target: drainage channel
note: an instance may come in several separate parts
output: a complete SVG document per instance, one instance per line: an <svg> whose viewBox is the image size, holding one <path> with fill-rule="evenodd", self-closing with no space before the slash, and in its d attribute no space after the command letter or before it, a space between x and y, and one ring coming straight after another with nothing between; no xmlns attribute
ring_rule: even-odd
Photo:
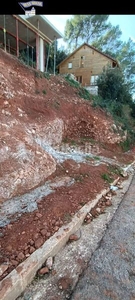
<svg viewBox="0 0 135 300"><path fill-rule="evenodd" d="M56 191L53 189L62 186L69 186L73 184L74 183L74 179L70 177L66 176L64 177L58 177L56 180L52 181L48 181L43 185L34 189L28 193L25 194L21 196L15 197L11 199L6 201L2 206L0 212L0 227L4 227L5 226L11 222L11 220L14 221L24 213L28 213L33 211L37 209L37 200L41 200L46 196Z"/></svg>
<svg viewBox="0 0 135 300"><path fill-rule="evenodd" d="M58 178L52 182L53 181L48 181L43 185L34 189L27 193L23 195L15 197L4 202L1 207L0 214L0 227L4 227L12 221L14 221L18 218L24 213L28 213L33 211L37 209L37 200L42 200L46 196L54 192L54 187L56 188L62 186L69 186L74 183L74 179L70 177L67 176ZM49 154L56 160L58 164L63 163L65 160L70 159L74 160L77 163L86 163L91 164L91 161L87 158L93 158L96 156L89 152L84 152L80 150L76 147L71 147L68 145L61 145L60 149L56 147L51 147L53 146L38 138L34 140ZM100 156L94 161L94 165L97 166L102 163L116 164L116 161L102 156Z"/></svg>

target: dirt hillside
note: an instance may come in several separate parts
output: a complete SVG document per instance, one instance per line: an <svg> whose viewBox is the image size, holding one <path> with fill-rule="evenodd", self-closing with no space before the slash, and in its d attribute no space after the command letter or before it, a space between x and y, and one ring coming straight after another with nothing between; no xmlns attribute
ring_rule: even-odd
<svg viewBox="0 0 135 300"><path fill-rule="evenodd" d="M28 256L39 247L65 222L69 220L79 207L91 200L104 187L108 185L103 176L107 173L110 162L115 165L131 163L134 159L133 152L123 153L119 145L126 137L126 133L116 126L111 117L101 110L96 108L92 107L92 102L82 99L78 94L77 89L70 86L63 77L51 75L48 79L43 76L43 74L24 65L11 55L0 49L0 199L1 211L0 216L1 220L0 225L0 243L1 247L0 262L2 264L6 262L9 267L0 274L2 278ZM114 180L116 177L116 172L110 175Z"/></svg>

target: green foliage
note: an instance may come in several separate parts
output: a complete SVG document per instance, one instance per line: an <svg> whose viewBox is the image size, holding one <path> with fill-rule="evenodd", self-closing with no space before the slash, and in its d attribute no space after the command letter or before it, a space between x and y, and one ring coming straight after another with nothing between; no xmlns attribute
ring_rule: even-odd
<svg viewBox="0 0 135 300"><path fill-rule="evenodd" d="M66 49L65 51L64 48L60 47L62 48L58 49L57 42L56 40L54 44L54 42L50 45L46 44L46 58L45 63L47 71L46 69L46 71L50 73L54 73L54 54L56 59L55 64L55 70L56 74L58 72L58 68L57 65L67 57Z"/></svg>
<svg viewBox="0 0 135 300"><path fill-rule="evenodd" d="M101 173L101 178L108 182L108 183L112 183L113 180L112 179L109 175L110 174L104 173L102 175Z"/></svg>
<svg viewBox="0 0 135 300"><path fill-rule="evenodd" d="M93 46L100 50L101 51L117 59L117 54L121 47L121 45L124 43L120 40L121 34L122 36L122 31L120 30L119 25L115 26L112 26L109 22L106 32L104 34L102 33L99 38L95 41L93 42Z"/></svg>
<svg viewBox="0 0 135 300"><path fill-rule="evenodd" d="M34 71L34 73L36 78L40 78L40 75L39 71Z"/></svg>
<svg viewBox="0 0 135 300"><path fill-rule="evenodd" d="M111 173L116 174L120 176L121 174L121 168L117 166L109 165L109 167L108 168Z"/></svg>
<svg viewBox="0 0 135 300"><path fill-rule="evenodd" d="M68 47L69 47L73 50L77 48L78 46L84 42L88 43L92 43L92 42L97 40L107 29L109 25L105 22L108 20L109 15L73 15L72 19L67 20L64 33L65 37L65 41L68 43Z"/></svg>
<svg viewBox="0 0 135 300"><path fill-rule="evenodd" d="M43 75L46 79L50 79L50 74L48 72L44 72Z"/></svg>
<svg viewBox="0 0 135 300"><path fill-rule="evenodd" d="M78 93L80 97L86 99L87 100L91 100L92 97L88 90L80 86L79 91Z"/></svg>
<svg viewBox="0 0 135 300"><path fill-rule="evenodd" d="M100 158L101 157L97 156L92 157L96 160L100 160Z"/></svg>
<svg viewBox="0 0 135 300"><path fill-rule="evenodd" d="M46 94L46 90L41 91L44 93L42 94Z"/></svg>
<svg viewBox="0 0 135 300"><path fill-rule="evenodd" d="M135 118L135 103L133 101L130 105L131 111L130 113L133 118Z"/></svg>
<svg viewBox="0 0 135 300"><path fill-rule="evenodd" d="M130 103L132 100L131 94L130 94L128 86L125 82L125 80L122 71L118 68L110 69L112 68L108 68L104 70L98 79L97 83L98 87L98 92L101 97L107 101L112 102L110 101L115 101L118 103ZM117 110L120 110L120 106L119 109Z"/></svg>
<svg viewBox="0 0 135 300"><path fill-rule="evenodd" d="M36 50L34 47L33 52L33 56L32 53L32 48L30 47L31 48L27 48L23 50L20 50L19 57L20 61L24 63L26 65L28 65L34 68L36 67Z"/></svg>
<svg viewBox="0 0 135 300"><path fill-rule="evenodd" d="M70 86L77 88L81 87L80 86L80 83L77 81L76 81L70 77L70 74L69 74L65 76L66 81L68 82Z"/></svg>
<svg viewBox="0 0 135 300"><path fill-rule="evenodd" d="M130 86L130 90L131 88L132 93L135 92L135 42L132 41L130 37L128 41L123 43L121 47L120 51L117 52L117 59L120 61L121 67L124 73L126 81Z"/></svg>
<svg viewBox="0 0 135 300"><path fill-rule="evenodd" d="M123 151L126 152L129 150L132 144L132 142L130 138L128 138L124 141L119 143L121 144L120 145Z"/></svg>

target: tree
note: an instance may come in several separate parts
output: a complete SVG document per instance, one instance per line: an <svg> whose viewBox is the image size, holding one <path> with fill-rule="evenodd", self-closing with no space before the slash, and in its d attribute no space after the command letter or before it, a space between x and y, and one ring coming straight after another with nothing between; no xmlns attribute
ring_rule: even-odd
<svg viewBox="0 0 135 300"><path fill-rule="evenodd" d="M110 22L107 29L104 35L101 34L100 38L93 42L93 46L94 46L101 51L115 58L117 58L119 52L123 43L120 39L120 38L122 34L121 29L120 31L119 25L115 26L112 26Z"/></svg>
<svg viewBox="0 0 135 300"><path fill-rule="evenodd" d="M127 82L130 86L132 93L135 92L135 43L129 38L130 39L126 42L124 42L121 48L121 52L120 50L117 55L117 59L120 61L121 67L123 71Z"/></svg>
<svg viewBox="0 0 135 300"><path fill-rule="evenodd" d="M130 104L132 100L128 84L125 81L125 79L122 70L118 68L110 69L112 68L108 68L104 70L97 81L99 97L100 95L105 101L110 102L114 102L118 104Z"/></svg>
<svg viewBox="0 0 135 300"><path fill-rule="evenodd" d="M101 32L103 34L107 29L108 25L106 22L109 16L110 15L75 15L69 20L67 20L64 33L65 37L64 40L68 43L68 47L72 48L72 50L76 49L78 46L84 42L91 43L101 36Z"/></svg>
<svg viewBox="0 0 135 300"><path fill-rule="evenodd" d="M78 40L80 40L83 36L82 37L83 32L83 28L84 16L82 15L74 15L74 17L70 19L72 20L68 20L67 19L64 33L65 37L64 39L67 43L68 41L68 47L70 48L72 43L72 50L73 50L78 47Z"/></svg>

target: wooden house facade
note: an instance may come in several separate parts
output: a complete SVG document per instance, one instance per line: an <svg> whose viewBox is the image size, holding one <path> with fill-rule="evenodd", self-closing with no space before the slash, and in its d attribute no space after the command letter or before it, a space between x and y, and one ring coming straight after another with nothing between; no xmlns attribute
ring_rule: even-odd
<svg viewBox="0 0 135 300"><path fill-rule="evenodd" d="M112 68L119 67L119 65L117 61L108 55L105 54L98 50L92 46L91 46L86 43L82 45L73 52L57 66L60 74L73 74L76 78L76 80L80 82L83 86L87 87L91 86L95 86L98 77L102 72L104 67L110 66Z"/></svg>

